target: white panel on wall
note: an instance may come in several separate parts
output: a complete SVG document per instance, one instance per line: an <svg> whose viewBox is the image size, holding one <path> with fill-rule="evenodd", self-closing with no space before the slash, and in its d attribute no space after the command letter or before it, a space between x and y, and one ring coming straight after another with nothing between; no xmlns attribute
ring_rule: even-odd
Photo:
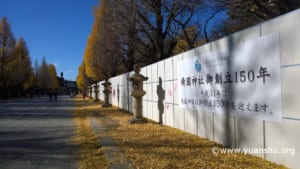
<svg viewBox="0 0 300 169"><path fill-rule="evenodd" d="M140 72L142 75L147 77L148 76L147 73L147 69L148 68L145 67L141 68L141 72Z"/></svg>
<svg viewBox="0 0 300 169"><path fill-rule="evenodd" d="M124 95L126 99L130 98L131 96L131 86L129 85L127 85L124 91L124 94L126 95Z"/></svg>
<svg viewBox="0 0 300 169"><path fill-rule="evenodd" d="M282 118L281 106L280 73L279 46L279 37L277 33L273 35L262 37L253 41L236 46L233 53L225 53L218 51L208 53L200 58L195 57L183 60L178 66L180 71L179 77L182 82L179 86L179 92L180 106L190 109L197 109L201 111L225 113L225 108L216 102L221 102L225 100L240 107L230 105L230 114L234 114L254 118L280 121ZM262 73L263 69L268 71L268 81L261 81L260 76L256 72ZM225 81L219 82L226 78L231 77L230 84ZM215 94L209 95L208 92L219 93L217 98ZM209 85L204 79L213 81ZM236 80L232 80L235 73ZM221 93L226 93L221 97ZM264 107L267 109L258 109ZM243 78L238 77L240 74ZM229 100L227 96L231 97ZM248 79L252 76L251 80ZM218 78L214 77L221 76Z"/></svg>
<svg viewBox="0 0 300 169"><path fill-rule="evenodd" d="M163 119L163 123L169 126L174 127L174 115L173 104L166 103L165 105L164 103L164 108Z"/></svg>
<svg viewBox="0 0 300 169"><path fill-rule="evenodd" d="M194 49L187 51L183 53L182 54L182 59L180 60L184 60L187 59L192 58L196 55L195 51L198 50L196 51L200 51L196 53L198 54L202 52L200 52L201 50L203 47L201 46L199 47L198 47ZM177 61L177 69L178 67L178 59ZM210 51L210 47L209 49L208 47L208 51ZM178 78L178 73L177 76L176 78ZM207 46L209 47L209 45ZM177 71L179 71L178 69Z"/></svg>
<svg viewBox="0 0 300 169"><path fill-rule="evenodd" d="M171 57L169 58L164 60L165 64L165 80L173 80L173 57Z"/></svg>
<svg viewBox="0 0 300 169"><path fill-rule="evenodd" d="M113 105L114 105L112 101L112 93L110 91L109 96L109 103Z"/></svg>
<svg viewBox="0 0 300 169"><path fill-rule="evenodd" d="M123 99L128 98L129 92L131 91L128 91L128 85L124 86L122 88L122 98L125 98Z"/></svg>
<svg viewBox="0 0 300 169"><path fill-rule="evenodd" d="M127 79L128 73L124 73L126 74L123 74L121 79L122 83L122 85L127 85Z"/></svg>
<svg viewBox="0 0 300 169"><path fill-rule="evenodd" d="M265 35L270 34L276 32L280 32L280 39L281 65L299 64L300 62L300 53L299 49L300 43L300 35L299 31L300 23L300 9L297 10L282 16L278 17L267 22L265 22L261 24L262 34Z"/></svg>
<svg viewBox="0 0 300 169"><path fill-rule="evenodd" d="M114 86L113 87L114 83L114 78L110 78L112 79L109 79L110 84L111 83L109 97L109 103L113 105L114 105L113 100L112 94L112 90Z"/></svg>
<svg viewBox="0 0 300 169"><path fill-rule="evenodd" d="M120 101L120 107L121 109L125 109L126 107L126 103L127 99L121 98Z"/></svg>
<svg viewBox="0 0 300 169"><path fill-rule="evenodd" d="M229 36L224 37L215 41L210 43L211 45L211 50L213 51L221 49L231 49L235 48L233 46L234 41L233 39L233 35L229 35Z"/></svg>
<svg viewBox="0 0 300 169"><path fill-rule="evenodd" d="M115 77L113 77L109 79L109 81L111 84L111 86L114 86L115 84Z"/></svg>
<svg viewBox="0 0 300 169"><path fill-rule="evenodd" d="M150 64L149 66L147 66L145 67L147 71L147 75L148 79L145 83L151 83L152 81L152 69Z"/></svg>
<svg viewBox="0 0 300 169"><path fill-rule="evenodd" d="M266 156L267 160L275 161L277 163L283 164L288 167L296 169L299 168L300 164L299 160L300 158L300 146L299 142L300 138L300 121L298 120L291 120L285 119L281 122L283 123L273 122L266 122L266 147L269 148L274 151L278 151L278 153L267 153Z"/></svg>
<svg viewBox="0 0 300 169"><path fill-rule="evenodd" d="M120 84L120 79L121 75L117 75L119 76L114 77L116 85L115 83L116 86L119 82Z"/></svg>
<svg viewBox="0 0 300 169"><path fill-rule="evenodd" d="M145 92L146 90L146 93L144 97L145 97L145 100L150 101L148 100L152 100L152 84L150 83L149 83L145 84L146 89L145 87L144 90Z"/></svg>
<svg viewBox="0 0 300 169"><path fill-rule="evenodd" d="M178 63L176 62L181 61L182 61L182 54L177 54L179 55L176 55L172 57L173 59L173 78L175 81L178 77Z"/></svg>
<svg viewBox="0 0 300 169"><path fill-rule="evenodd" d="M188 59L195 56L201 56L203 54L210 52L211 48L210 44L206 44L202 46L201 46L183 53L183 57L182 55L183 60Z"/></svg>
<svg viewBox="0 0 300 169"><path fill-rule="evenodd" d="M157 78L158 76L158 81L161 79L163 82L165 79L165 61L163 61L165 60L161 61L157 63L158 69Z"/></svg>
<svg viewBox="0 0 300 169"><path fill-rule="evenodd" d="M157 93L159 89L160 92L159 83L155 82L156 83L152 83L152 99L150 100L154 101L158 101L158 93ZM163 87L163 82L162 85Z"/></svg>
<svg viewBox="0 0 300 169"><path fill-rule="evenodd" d="M112 88L111 86L111 90L109 94L109 103L113 105L116 105L114 103L114 99L112 93L113 86Z"/></svg>
<svg viewBox="0 0 300 169"><path fill-rule="evenodd" d="M189 51L187 55L183 56L183 59L186 59L190 57L193 57L193 55L199 55L210 52L211 50L211 43L207 43L207 44L202 45L204 46L200 46L198 47L193 50Z"/></svg>
<svg viewBox="0 0 300 169"><path fill-rule="evenodd" d="M122 98L123 97L123 93L124 87L125 86L121 85L119 87L119 98Z"/></svg>
<svg viewBox="0 0 300 169"><path fill-rule="evenodd" d="M164 88L165 92L165 101L163 102L168 103L169 103L173 104L174 100L173 102L174 92L174 88L173 81L168 81L166 82L165 83L165 90Z"/></svg>
<svg viewBox="0 0 300 169"><path fill-rule="evenodd" d="M148 83L143 83L143 89L146 93L142 98L143 102L144 101L148 99L147 88Z"/></svg>
<svg viewBox="0 0 300 169"><path fill-rule="evenodd" d="M98 92L99 98L101 101L101 97L102 93L101 90L101 86L99 82L98 88L99 94Z"/></svg>
<svg viewBox="0 0 300 169"><path fill-rule="evenodd" d="M197 112L198 114L198 136L210 139L211 140L213 140L213 119L214 121L213 117L213 113L203 112Z"/></svg>
<svg viewBox="0 0 300 169"><path fill-rule="evenodd" d="M298 89L300 85L300 81L299 77L300 71L300 66L295 67L281 68L282 80L282 106L283 116L285 117L289 117L296 118L300 119L300 100L299 93L294 90L300 91Z"/></svg>
<svg viewBox="0 0 300 169"><path fill-rule="evenodd" d="M103 102L104 98L104 93L103 92L104 88L102 84L104 81L100 81L99 84L99 86L100 90L99 88L100 98L99 96L100 100L102 100Z"/></svg>
<svg viewBox="0 0 300 169"><path fill-rule="evenodd" d="M185 125L185 131L190 133L196 135L198 134L197 123L198 119L197 117L198 115L197 111L191 110L187 110L186 108L185 113L185 118L184 116L185 123L184 121Z"/></svg>
<svg viewBox="0 0 300 169"><path fill-rule="evenodd" d="M178 97L179 99L178 93L179 95L178 90L178 84L179 86L178 82L179 84L178 80L174 80L173 83L174 83L173 88L174 101L173 99L174 103L174 104L178 105L179 104L179 100Z"/></svg>
<svg viewBox="0 0 300 169"><path fill-rule="evenodd" d="M147 104L148 111L147 115L148 114L149 119L152 119L153 121L153 116L152 103L151 101L147 101L146 105Z"/></svg>
<svg viewBox="0 0 300 169"><path fill-rule="evenodd" d="M234 117L216 113L214 113L214 141L215 141L224 145L234 147L234 126ZM230 141L230 143L226 142L229 141Z"/></svg>
<svg viewBox="0 0 300 169"><path fill-rule="evenodd" d="M119 75L114 78L114 82L115 84L113 85L117 86L117 84L120 84L120 80L119 79L120 75Z"/></svg>
<svg viewBox="0 0 300 169"><path fill-rule="evenodd" d="M151 73L152 71L151 75L152 77L151 78L151 82L158 82L158 69L157 71L158 67L158 64L152 64L151 67Z"/></svg>
<svg viewBox="0 0 300 169"><path fill-rule="evenodd" d="M260 35L260 29L259 25L257 25L246 29L242 31L237 32L233 34L232 33L233 43L235 45L237 45L246 41L252 40L258 38ZM214 49L214 47L212 44L212 49Z"/></svg>
<svg viewBox="0 0 300 169"><path fill-rule="evenodd" d="M158 102L152 102L152 111L153 115L152 113L153 119L152 120L156 122L159 122L159 113L160 113L158 109Z"/></svg>
<svg viewBox="0 0 300 169"><path fill-rule="evenodd" d="M236 143L236 147L248 149L249 148L264 148L264 144L263 127L263 121L259 120L257 120L241 117L237 117L235 123L235 128L236 134L235 139ZM263 158L265 156L262 154L257 154L253 153L253 155L259 156Z"/></svg>
<svg viewBox="0 0 300 169"><path fill-rule="evenodd" d="M142 108L143 112L142 113L143 117L148 118L149 118L148 115L148 111L147 102L146 101L142 101L143 106L143 110Z"/></svg>
<svg viewBox="0 0 300 169"><path fill-rule="evenodd" d="M178 129L184 130L184 125L185 119L184 121L185 115L184 109L180 108L178 105L174 105L174 127Z"/></svg>
<svg viewBox="0 0 300 169"><path fill-rule="evenodd" d="M178 104L178 79L177 81L178 77L178 61L182 61L182 54L178 55L177 55L173 57L174 66L173 69L174 85L173 89L174 93L174 104Z"/></svg>
<svg viewBox="0 0 300 169"><path fill-rule="evenodd" d="M113 85L115 86L112 86L111 96L112 102L113 105L117 106L118 104L118 100L117 96L118 98L117 91L117 86Z"/></svg>
<svg viewBox="0 0 300 169"><path fill-rule="evenodd" d="M153 95L156 93L153 92L154 88L153 90L154 86L153 88L154 84L152 83L151 82L148 86L149 90L148 88L149 92L149 100L153 101Z"/></svg>
<svg viewBox="0 0 300 169"><path fill-rule="evenodd" d="M213 42L211 42L211 49L214 50L226 48L232 48L237 45L246 41L252 40L258 38L260 35L260 30L259 25L257 25L241 31L235 33L229 36L225 37Z"/></svg>
<svg viewBox="0 0 300 169"><path fill-rule="evenodd" d="M128 101L130 101L126 98L127 99L123 99L122 103L123 105L123 109L128 111L128 105L129 107L128 103L129 105Z"/></svg>
<svg viewBox="0 0 300 169"><path fill-rule="evenodd" d="M122 84L121 86L122 79L122 75L120 75L116 77L116 81L115 94L116 102L116 106L120 107L122 92Z"/></svg>
<svg viewBox="0 0 300 169"><path fill-rule="evenodd" d="M95 98L95 89L94 86L96 85L92 85L92 98Z"/></svg>

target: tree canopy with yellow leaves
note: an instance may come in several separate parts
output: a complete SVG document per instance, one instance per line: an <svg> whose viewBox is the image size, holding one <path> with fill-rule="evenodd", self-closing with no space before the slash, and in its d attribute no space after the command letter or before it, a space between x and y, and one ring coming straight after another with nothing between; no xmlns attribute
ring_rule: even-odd
<svg viewBox="0 0 300 169"><path fill-rule="evenodd" d="M76 81L77 83L77 85L80 90L86 90L89 86L91 82L91 78L90 80L86 74L85 65L83 62L78 69L78 73Z"/></svg>
<svg viewBox="0 0 300 169"><path fill-rule="evenodd" d="M134 64L139 63L145 65L156 62L176 54L196 47L255 23L259 20L265 20L299 7L300 3L296 0L283 1L275 0L264 1L260 0L217 0L215 1L201 0L101 0L99 4L95 9L94 15L95 19L86 47L83 61L85 65L86 75L96 82L107 79L118 74L132 70ZM213 26L210 25L214 22Z"/></svg>
<svg viewBox="0 0 300 169"><path fill-rule="evenodd" d="M120 37L118 33L113 31L114 25L111 23L114 23L116 19L114 13L115 6L114 5L114 1L102 0L100 5L95 9L95 21L93 25L91 34L89 35L87 44L84 55L84 60L86 75L90 78L96 82L102 80L109 78L112 76L117 74L122 66L123 62L122 61L122 52L121 44L119 41Z"/></svg>
<svg viewBox="0 0 300 169"><path fill-rule="evenodd" d="M59 83L57 77L56 69L54 65L52 64L51 63L48 67L49 75L50 79L50 83L48 85L49 90L57 90L59 86Z"/></svg>
<svg viewBox="0 0 300 169"><path fill-rule="evenodd" d="M0 22L0 97L5 98L12 96L17 96L22 95L28 90L34 86L34 79L35 79L31 62L29 51L25 41L22 37L18 39L17 44L13 34L11 30L10 25L6 18L7 17L3 17Z"/></svg>

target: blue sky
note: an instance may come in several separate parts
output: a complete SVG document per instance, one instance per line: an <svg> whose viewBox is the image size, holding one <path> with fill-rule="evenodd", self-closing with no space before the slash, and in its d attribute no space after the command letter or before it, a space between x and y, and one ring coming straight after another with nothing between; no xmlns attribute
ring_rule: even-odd
<svg viewBox="0 0 300 169"><path fill-rule="evenodd" d="M57 70L57 74L60 75L60 72L64 72L65 79L70 80L75 80L78 72L78 68L82 62L88 36L90 34L94 20L93 9L99 2L99 0L0 0L0 18L6 16L11 25L11 27L16 39L23 37L25 40L29 49L30 54L33 64L37 59L40 63L43 57L45 57L48 63L54 64ZM209 29L213 29L217 21L226 17L224 12L210 22Z"/></svg>
<svg viewBox="0 0 300 169"><path fill-rule="evenodd" d="M0 18L6 16L11 26L12 31L16 39L23 37L25 40L29 49L33 64L37 58L40 63L43 57L45 57L48 63L51 63L55 65L57 70L57 74L60 75L60 72L64 72L65 79L70 80L76 80L77 70L83 59L83 54L85 49L88 36L91 31L94 19L93 14L93 8L97 5L99 0L0 0Z"/></svg>

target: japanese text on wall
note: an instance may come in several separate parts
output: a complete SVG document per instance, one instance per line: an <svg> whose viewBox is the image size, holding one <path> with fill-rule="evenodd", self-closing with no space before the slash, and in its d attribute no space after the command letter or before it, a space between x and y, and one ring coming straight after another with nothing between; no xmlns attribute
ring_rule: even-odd
<svg viewBox="0 0 300 169"><path fill-rule="evenodd" d="M281 106L281 92L280 69L279 35L275 34L266 36L234 46L232 50L223 49L203 54L195 54L196 52L185 53L183 57L188 58L178 62L178 68L179 104L181 108L193 109L206 112L224 113L228 110L231 115L243 116L271 121L280 121L282 117Z"/></svg>

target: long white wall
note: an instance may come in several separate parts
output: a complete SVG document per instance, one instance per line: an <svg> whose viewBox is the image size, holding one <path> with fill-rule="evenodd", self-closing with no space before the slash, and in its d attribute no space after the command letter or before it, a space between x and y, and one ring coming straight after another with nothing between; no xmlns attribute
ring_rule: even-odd
<svg viewBox="0 0 300 169"><path fill-rule="evenodd" d="M164 109L163 118L163 124L180 129L193 134L224 144L229 140L232 147L241 148L269 148L280 151L281 148L295 148L295 154L280 154L272 153L258 154L258 156L277 163L286 165L287 167L296 168L300 166L300 89L300 50L300 9L255 26L233 34L229 36L186 52L147 66L142 68L141 73L150 79L144 85L144 89L147 93L143 98L143 116L158 122L159 117L157 89L160 77L162 80L162 87L165 91ZM282 122L272 122L241 117L232 116L228 116L221 114L195 111L179 108L177 74L178 70L177 63L180 60L186 59L200 53L206 53L227 47L229 42L234 46L238 44L264 36L273 33L279 33L280 39L281 78L282 104L283 117ZM132 99L129 93L131 86L128 82L128 77L132 72L113 77L109 80L112 84L112 90L110 100L112 104L128 111L132 111ZM102 91L104 86L100 85L100 100L104 99Z"/></svg>

